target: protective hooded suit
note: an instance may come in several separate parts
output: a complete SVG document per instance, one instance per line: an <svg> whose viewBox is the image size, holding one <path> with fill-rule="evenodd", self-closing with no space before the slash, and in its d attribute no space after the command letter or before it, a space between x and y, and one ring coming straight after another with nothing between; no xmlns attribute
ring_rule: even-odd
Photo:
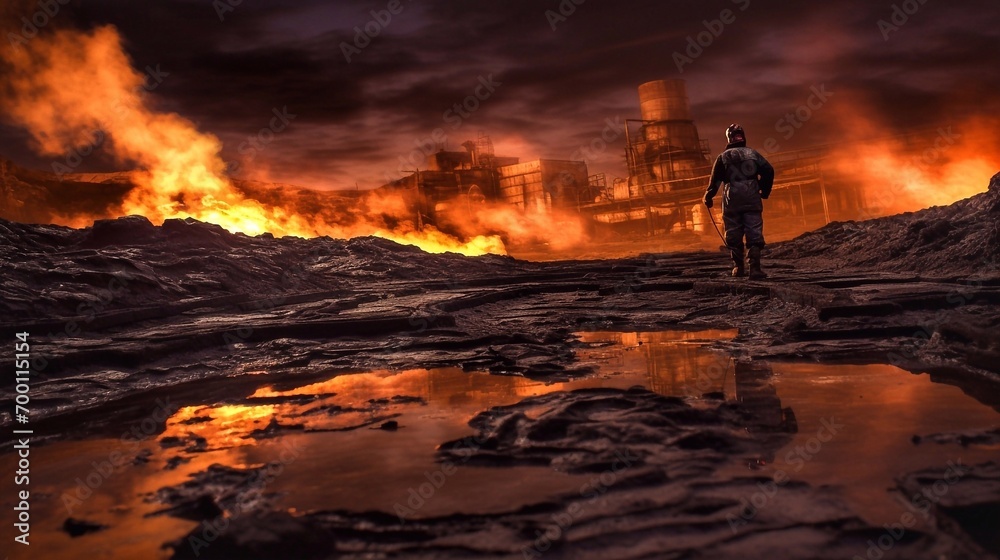
<svg viewBox="0 0 1000 560"><path fill-rule="evenodd" d="M749 248L750 274L751 279L767 278L761 268L760 253L765 244L762 218L763 200L770 196L774 179L774 169L766 159L756 151L746 146L746 136L741 126L734 124L727 129L728 148L716 159L704 201L710 209L713 205L713 198L723 185L723 215L726 242L735 265L731 275L735 277L746 276L744 248Z"/></svg>

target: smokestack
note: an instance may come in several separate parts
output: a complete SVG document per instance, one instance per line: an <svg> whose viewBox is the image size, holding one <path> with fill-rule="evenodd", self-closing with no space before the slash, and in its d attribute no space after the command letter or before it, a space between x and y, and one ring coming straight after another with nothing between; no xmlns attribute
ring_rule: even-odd
<svg viewBox="0 0 1000 560"><path fill-rule="evenodd" d="M686 82L678 78L644 83L638 87L642 119L647 122L641 131L645 143L643 157L647 171L655 181L665 181L693 177L702 172L701 168L707 165L706 152L693 119L686 89Z"/></svg>
<svg viewBox="0 0 1000 560"><path fill-rule="evenodd" d="M463 143L462 146L469 152L471 160L471 166L474 168L479 166L479 156L477 148L475 143L470 140Z"/></svg>
<svg viewBox="0 0 1000 560"><path fill-rule="evenodd" d="M643 121L693 121L686 89L685 80L675 79L648 82L639 86L640 109Z"/></svg>

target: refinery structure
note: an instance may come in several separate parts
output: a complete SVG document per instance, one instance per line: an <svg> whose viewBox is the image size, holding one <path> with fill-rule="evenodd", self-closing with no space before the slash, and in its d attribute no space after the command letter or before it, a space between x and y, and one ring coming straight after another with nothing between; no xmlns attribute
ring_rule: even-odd
<svg viewBox="0 0 1000 560"><path fill-rule="evenodd" d="M562 210L582 214L593 232L624 236L684 235L689 236L716 235L702 201L716 153L700 135L691 111L684 80L671 79L645 83L638 87L639 119L626 119L625 157L629 177L609 180L602 174L589 174L586 162L545 159L522 162L517 157L497 156L488 135L464 143L462 152L441 149L427 157L426 167L380 188L405 195L413 210L418 224L435 224L447 228L445 217L475 211L476 206L496 201L511 205L526 213ZM827 165L827 148L819 147L800 151L765 154L776 170L776 182L767 206L768 230L777 237L789 236L826 225L832 221L863 218L868 205L862 188Z"/></svg>

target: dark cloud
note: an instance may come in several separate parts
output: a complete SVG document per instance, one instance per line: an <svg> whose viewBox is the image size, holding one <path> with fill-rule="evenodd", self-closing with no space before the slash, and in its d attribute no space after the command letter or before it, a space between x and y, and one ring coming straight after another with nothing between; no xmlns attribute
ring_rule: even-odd
<svg viewBox="0 0 1000 560"><path fill-rule="evenodd" d="M721 147L721 131L732 121L742 121L754 139L775 136L778 120L808 101L815 86L834 92L830 105L860 103L883 118L887 127L919 126L998 108L1000 16L993 1L973 0L959 4L928 0L898 28L880 28L879 20L892 21L894 3L844 2L798 3L758 0L716 0L709 3L587 0L553 27L546 11L556 13L571 0L519 0L479 3L444 0L401 1L402 11L348 63L341 48L389 4L388 0L322 2L245 1L220 17L208 0L141 2L77 0L65 17L67 24L82 27L111 23L120 29L137 68L158 65L171 75L154 94L161 108L183 114L223 140L226 160L240 160L239 145L268 123L273 109L285 107L297 116L292 125L244 166L278 181L329 186L374 187L403 167L399 161L440 128L452 149L485 130L501 151L527 159L538 157L566 158L601 134L607 122L639 117L636 86L651 79L686 78L698 127L715 148ZM783 148L828 141L839 133L837 111L819 111ZM712 29L723 10L732 10L735 20L680 72L673 55L686 52L688 40ZM446 111L475 93L481 76L503 83L458 129ZM621 138L590 160L591 170L625 175ZM0 127L0 152L30 164L22 133Z"/></svg>

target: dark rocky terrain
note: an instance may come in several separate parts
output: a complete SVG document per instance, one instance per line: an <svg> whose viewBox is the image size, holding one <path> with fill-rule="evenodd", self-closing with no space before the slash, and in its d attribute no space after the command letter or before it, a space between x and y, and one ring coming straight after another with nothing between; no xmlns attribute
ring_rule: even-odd
<svg viewBox="0 0 1000 560"><path fill-rule="evenodd" d="M996 278L1000 269L1000 176L994 176L988 192L949 205L863 222L839 222L801 236L792 242L780 244L771 251L772 256L778 258L793 258L802 263L835 263L840 266L853 267L882 272L909 272L929 276L960 278Z"/></svg>
<svg viewBox="0 0 1000 560"><path fill-rule="evenodd" d="M194 221L169 221L157 228L138 216L106 221L83 230L0 221L0 259L4 264L0 301L3 335L31 331L36 357L31 410L33 428L48 442L116 435L121 425L144 418L157 399L168 397L174 408L247 400L263 383L303 383L342 372L451 367L554 382L587 376L575 357L582 345L572 333L584 331L738 328L738 337L715 345L743 361L809 360L824 363L890 363L954 386L1000 412L1000 174L985 193L947 207L860 223L835 224L769 249L767 282L735 281L726 277L727 259L716 253L654 254L620 260L534 263L503 257L432 255L376 238L343 240L247 237ZM471 424L481 443L467 461L499 469L522 465L558 466L570 472L601 473L622 455L636 459L598 508L576 493L502 513L433 517L403 524L391 511L315 511L294 515L255 501L255 514L234 520L201 558L268 558L293 551L300 558L518 558L544 555L559 558L845 558L884 532L854 514L832 490L795 481L779 494L782 505L750 519L738 534L730 529L741 497L762 481L727 467L782 445L783 433L750 438L745 431L746 410L713 400L669 398L641 390L607 390L555 393L477 415ZM997 544L972 521L997 509L995 466L980 465L940 507L939 526L908 532L884 558L984 558ZM231 508L248 473L226 467L206 471L191 483L162 492L164 507L187 519L208 520ZM3 437L8 438L14 394L10 376L0 391ZM568 511L582 512L539 544L557 514ZM440 441L439 461L454 460L455 443ZM972 434L969 445L995 445L995 436ZM925 445L963 436L933 433ZM264 428L259 438L291 427L278 424ZM897 482L904 489L922 475L918 473ZM188 557L191 551L179 545L175 557Z"/></svg>

